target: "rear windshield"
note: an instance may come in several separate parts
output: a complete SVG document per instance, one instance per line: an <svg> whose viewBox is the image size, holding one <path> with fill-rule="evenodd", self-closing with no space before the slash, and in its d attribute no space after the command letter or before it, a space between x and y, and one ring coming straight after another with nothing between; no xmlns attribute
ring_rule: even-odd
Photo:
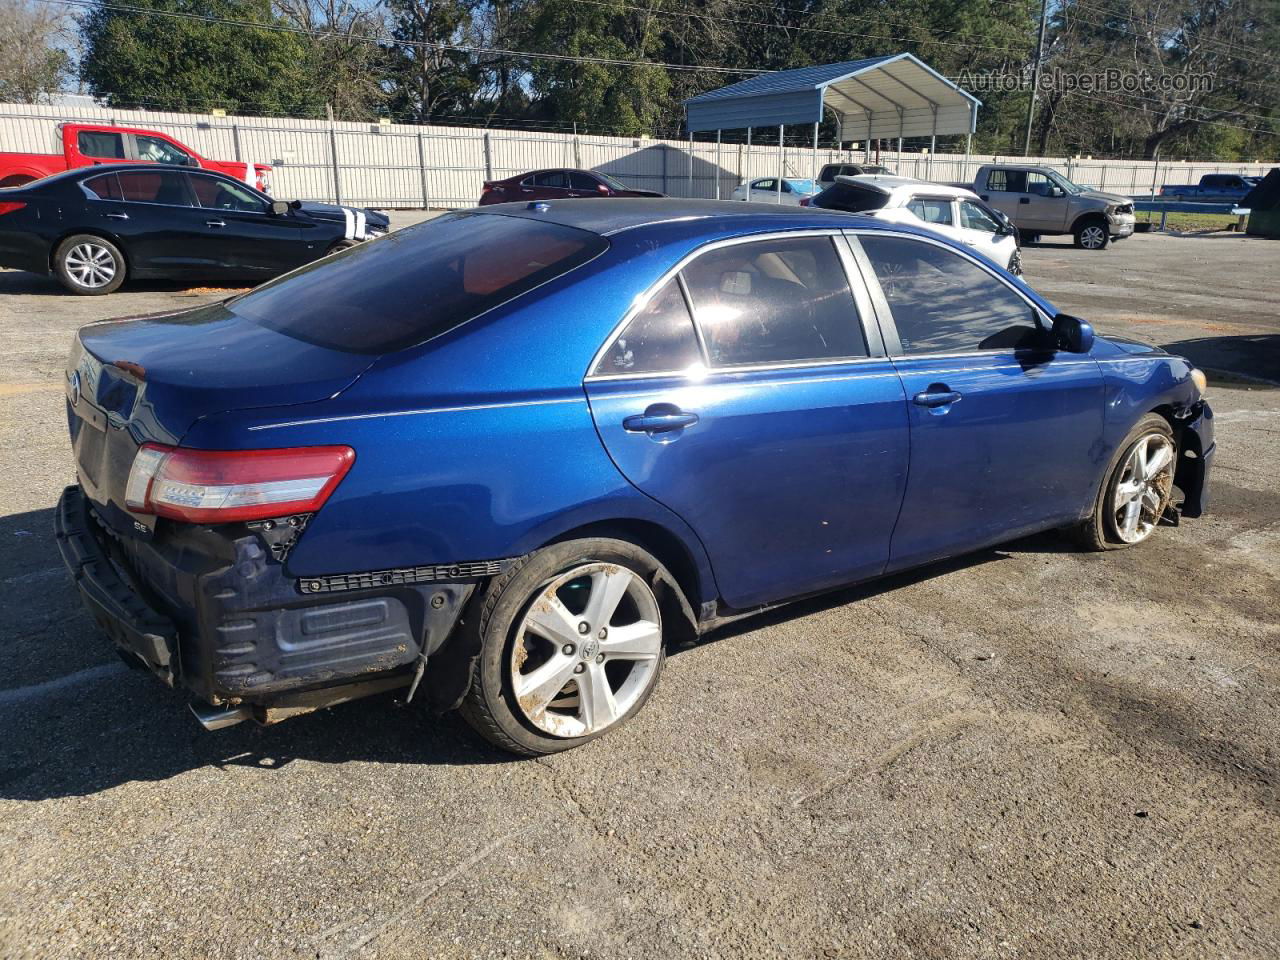
<svg viewBox="0 0 1280 960"><path fill-rule="evenodd" d="M887 201L887 195L879 191L866 189L843 183L836 183L829 187L812 200L810 205L828 209L840 210L847 212L862 212L881 209Z"/></svg>
<svg viewBox="0 0 1280 960"><path fill-rule="evenodd" d="M595 234L561 225L499 215L457 213L443 215L317 262L267 284L233 301L229 306L237 314L273 330L327 348L359 353L378 354L399 350L434 338L477 316L591 260L607 248L607 241Z"/></svg>

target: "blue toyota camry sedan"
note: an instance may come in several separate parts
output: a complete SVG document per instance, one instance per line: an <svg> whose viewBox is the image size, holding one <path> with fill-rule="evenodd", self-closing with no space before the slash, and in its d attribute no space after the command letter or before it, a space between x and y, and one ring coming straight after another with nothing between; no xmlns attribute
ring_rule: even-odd
<svg viewBox="0 0 1280 960"><path fill-rule="evenodd" d="M667 644L692 638L739 614L1058 527L1096 551L1139 545L1162 525L1203 512L1215 439L1201 371L1151 346L1100 336L970 250L913 228L817 209L659 199L592 200L496 205L440 217L297 270L237 298L185 312L94 323L78 332L67 366L67 415L80 480L60 498L57 539L84 601L125 658L187 694L210 729L251 718L264 723L385 690L462 713L483 736L511 751L536 755L577 746L640 711L658 683Z"/></svg>

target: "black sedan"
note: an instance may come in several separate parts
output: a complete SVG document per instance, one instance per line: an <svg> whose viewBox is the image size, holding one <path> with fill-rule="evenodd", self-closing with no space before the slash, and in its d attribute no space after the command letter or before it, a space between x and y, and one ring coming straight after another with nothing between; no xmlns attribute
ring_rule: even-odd
<svg viewBox="0 0 1280 960"><path fill-rule="evenodd" d="M113 293L128 278L265 280L357 242L386 233L389 218L373 211L315 203L277 201L234 178L211 171L132 164L110 164L68 171L18 188L0 190L0 266L48 274L53 273L71 293L86 295Z"/></svg>

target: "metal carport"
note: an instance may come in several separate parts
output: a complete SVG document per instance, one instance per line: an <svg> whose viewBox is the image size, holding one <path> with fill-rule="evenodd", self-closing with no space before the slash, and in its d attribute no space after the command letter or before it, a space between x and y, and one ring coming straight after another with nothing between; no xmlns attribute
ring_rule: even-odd
<svg viewBox="0 0 1280 960"><path fill-rule="evenodd" d="M695 132L716 130L718 143L723 130L746 129L749 146L752 128L778 127L780 159L785 124L812 124L815 168L819 125L827 108L837 117L839 142L860 140L868 143L873 139L897 139L900 153L902 138L931 136L931 153L936 151L936 136L974 133L980 101L910 53L793 69L760 75L685 100L686 124L690 141ZM781 180L785 172L780 169L778 188L781 201Z"/></svg>

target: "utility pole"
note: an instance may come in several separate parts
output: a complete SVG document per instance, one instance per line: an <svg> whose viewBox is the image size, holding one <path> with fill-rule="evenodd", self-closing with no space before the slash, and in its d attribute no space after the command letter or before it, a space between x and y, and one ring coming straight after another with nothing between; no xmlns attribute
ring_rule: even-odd
<svg viewBox="0 0 1280 960"><path fill-rule="evenodd" d="M1035 63L1034 63L1031 94L1028 109L1024 147L1024 157L1029 156L1035 107L1039 81L1041 74L1044 43L1047 24L1048 6L1048 0L1042 0L1042 9Z"/></svg>

